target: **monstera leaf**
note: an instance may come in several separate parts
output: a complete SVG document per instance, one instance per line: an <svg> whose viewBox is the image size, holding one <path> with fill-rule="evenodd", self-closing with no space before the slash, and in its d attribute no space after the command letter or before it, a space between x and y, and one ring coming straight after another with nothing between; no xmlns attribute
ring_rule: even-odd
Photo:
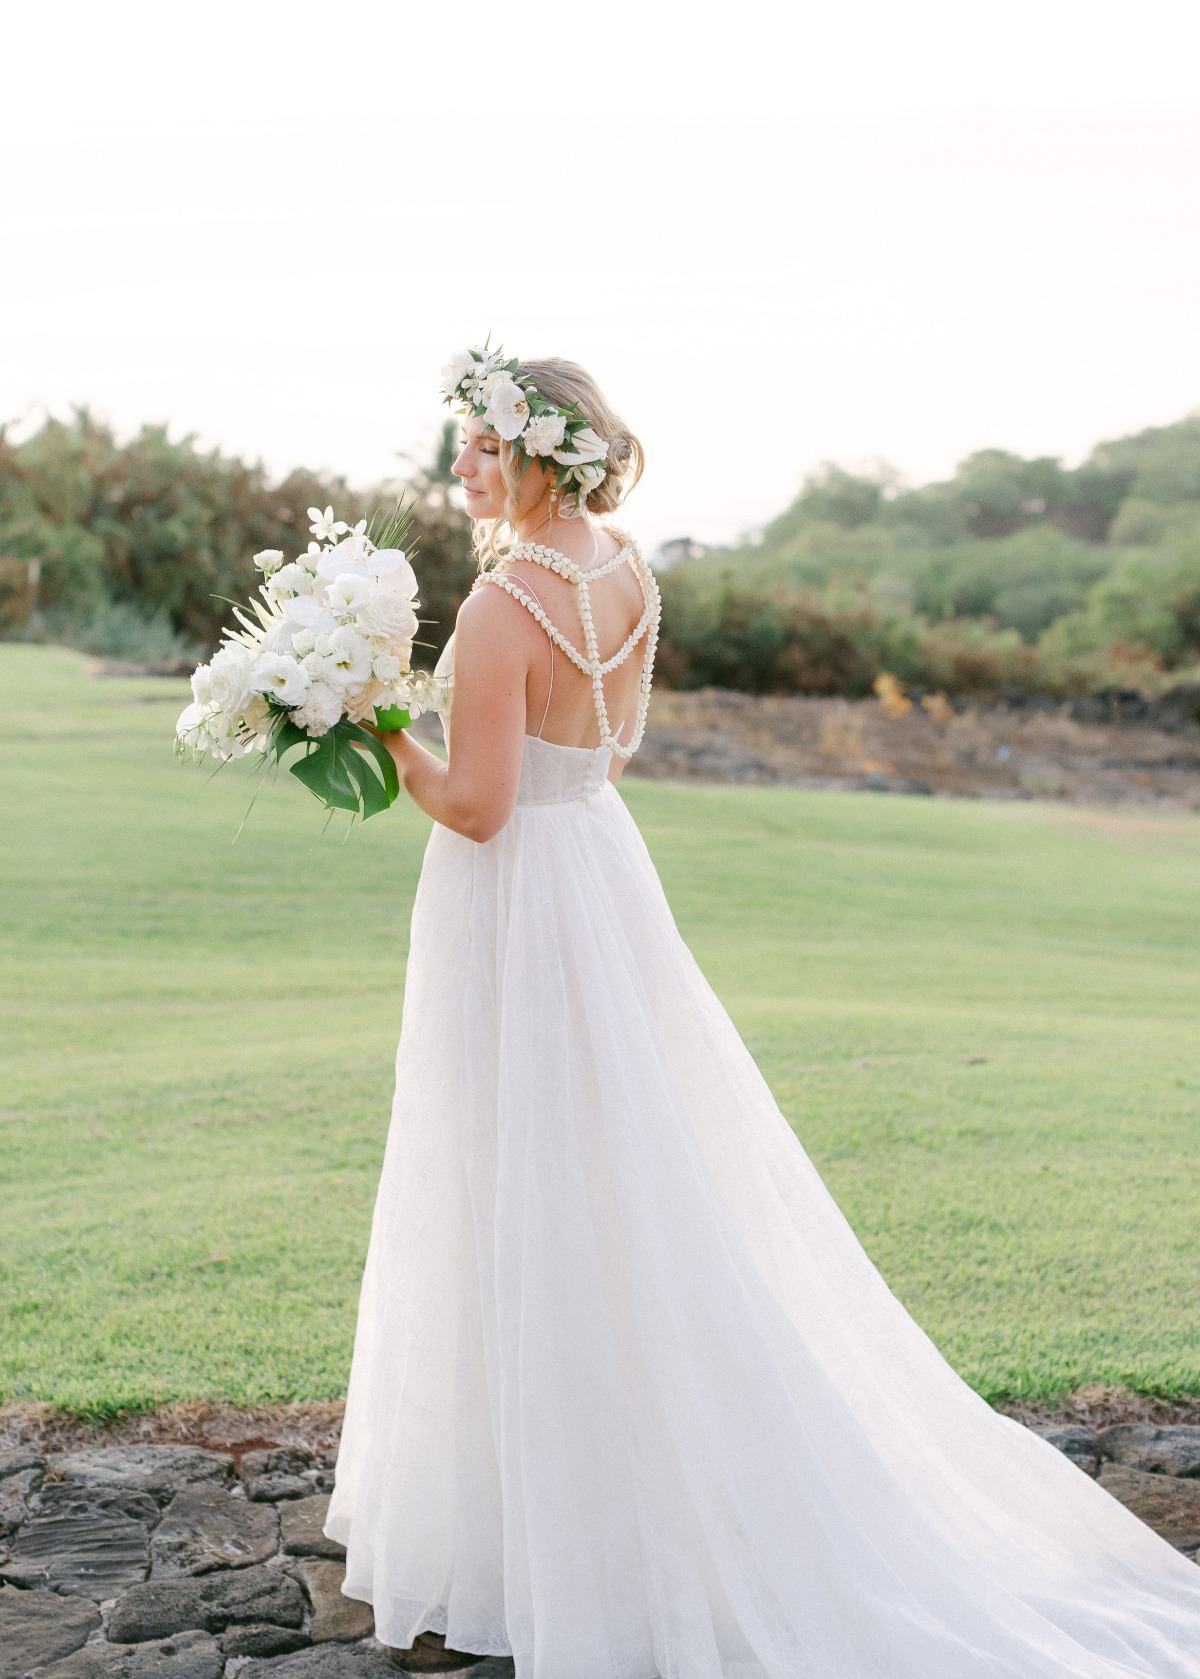
<svg viewBox="0 0 1200 1679"><path fill-rule="evenodd" d="M389 808L399 795L400 787L395 762L387 749L373 733L344 717L321 738L312 739L288 720L280 724L273 737L272 751L280 762L293 748L302 747L304 753L287 767L329 810L342 809L364 820Z"/></svg>

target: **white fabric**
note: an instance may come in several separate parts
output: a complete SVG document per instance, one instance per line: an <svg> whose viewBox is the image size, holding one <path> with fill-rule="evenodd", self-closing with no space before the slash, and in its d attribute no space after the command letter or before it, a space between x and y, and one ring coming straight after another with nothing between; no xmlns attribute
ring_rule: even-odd
<svg viewBox="0 0 1200 1679"><path fill-rule="evenodd" d="M527 736L517 809L502 831L482 845L434 825L414 904L394 1110L367 1256L341 1449L326 1533L348 1547L346 1594L373 1603L379 1639L400 1648L432 1628L460 1651L513 1654L522 1679L1200 1679L1200 1573L1051 1446L993 1410L958 1377L885 1285L825 1188L676 927L645 844L607 772L610 748L569 748Z"/></svg>

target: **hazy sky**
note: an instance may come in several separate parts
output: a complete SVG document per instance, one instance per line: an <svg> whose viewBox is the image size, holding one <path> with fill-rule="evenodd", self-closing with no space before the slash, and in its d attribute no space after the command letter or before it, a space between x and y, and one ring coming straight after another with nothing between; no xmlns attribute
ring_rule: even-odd
<svg viewBox="0 0 1200 1679"><path fill-rule="evenodd" d="M1192 1L852 4L545 8L471 4L117 4L45 5L6 19L0 290L0 414L25 423L85 401L125 432L150 419L271 464L328 466L364 482L395 469L397 451L426 452L439 423L437 372L452 351L491 332L516 354L562 353L588 364L646 443L650 466L626 518L651 544L676 533L723 539L777 512L817 461L886 458L915 480L946 473L965 452L988 444L1078 458L1096 440L1200 408L1200 9Z"/></svg>

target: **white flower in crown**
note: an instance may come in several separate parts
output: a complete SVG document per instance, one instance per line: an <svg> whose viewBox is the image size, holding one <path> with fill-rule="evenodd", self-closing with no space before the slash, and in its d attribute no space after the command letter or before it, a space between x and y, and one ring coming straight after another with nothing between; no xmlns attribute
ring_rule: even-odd
<svg viewBox="0 0 1200 1679"><path fill-rule="evenodd" d="M523 449L531 456L548 456L563 443L566 423L562 414L550 413L534 416L530 419L521 438Z"/></svg>
<svg viewBox="0 0 1200 1679"><path fill-rule="evenodd" d="M585 462L573 469L570 476L573 484L577 486L578 497L581 501L603 482L606 475L605 469L597 462Z"/></svg>
<svg viewBox="0 0 1200 1679"><path fill-rule="evenodd" d="M459 396L459 387L465 379L472 375L477 365L476 361L469 351L461 351L454 355L441 371L442 390L445 397L451 399Z"/></svg>
<svg viewBox="0 0 1200 1679"><path fill-rule="evenodd" d="M597 462L607 458L608 441L599 437L591 427L585 426L575 431L566 441L564 445L552 451L552 458L561 465L576 466L584 463Z"/></svg>
<svg viewBox="0 0 1200 1679"><path fill-rule="evenodd" d="M484 423L493 427L501 438L510 442L521 436L530 418L530 407L525 391L510 377L506 375L491 382L487 395L488 405Z"/></svg>

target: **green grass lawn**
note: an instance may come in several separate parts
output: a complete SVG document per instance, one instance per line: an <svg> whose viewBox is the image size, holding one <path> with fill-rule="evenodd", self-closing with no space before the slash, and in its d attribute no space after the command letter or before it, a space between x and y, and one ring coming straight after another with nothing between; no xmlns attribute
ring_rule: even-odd
<svg viewBox="0 0 1200 1679"><path fill-rule="evenodd" d="M87 678L85 662L60 651L0 646L3 1053L0 1095L0 1394L99 1412L187 1397L257 1402L344 1392L362 1261L387 1122L411 902L429 822L408 803L344 836L287 775L266 789L235 845L251 786L238 765L213 779L170 755L183 683ZM646 836L683 932L764 1070L785 1112L888 1281L966 1379L989 1398L1050 1394L1094 1381L1177 1395L1200 1393L1200 822L1018 805L659 785L625 779L621 789Z"/></svg>

